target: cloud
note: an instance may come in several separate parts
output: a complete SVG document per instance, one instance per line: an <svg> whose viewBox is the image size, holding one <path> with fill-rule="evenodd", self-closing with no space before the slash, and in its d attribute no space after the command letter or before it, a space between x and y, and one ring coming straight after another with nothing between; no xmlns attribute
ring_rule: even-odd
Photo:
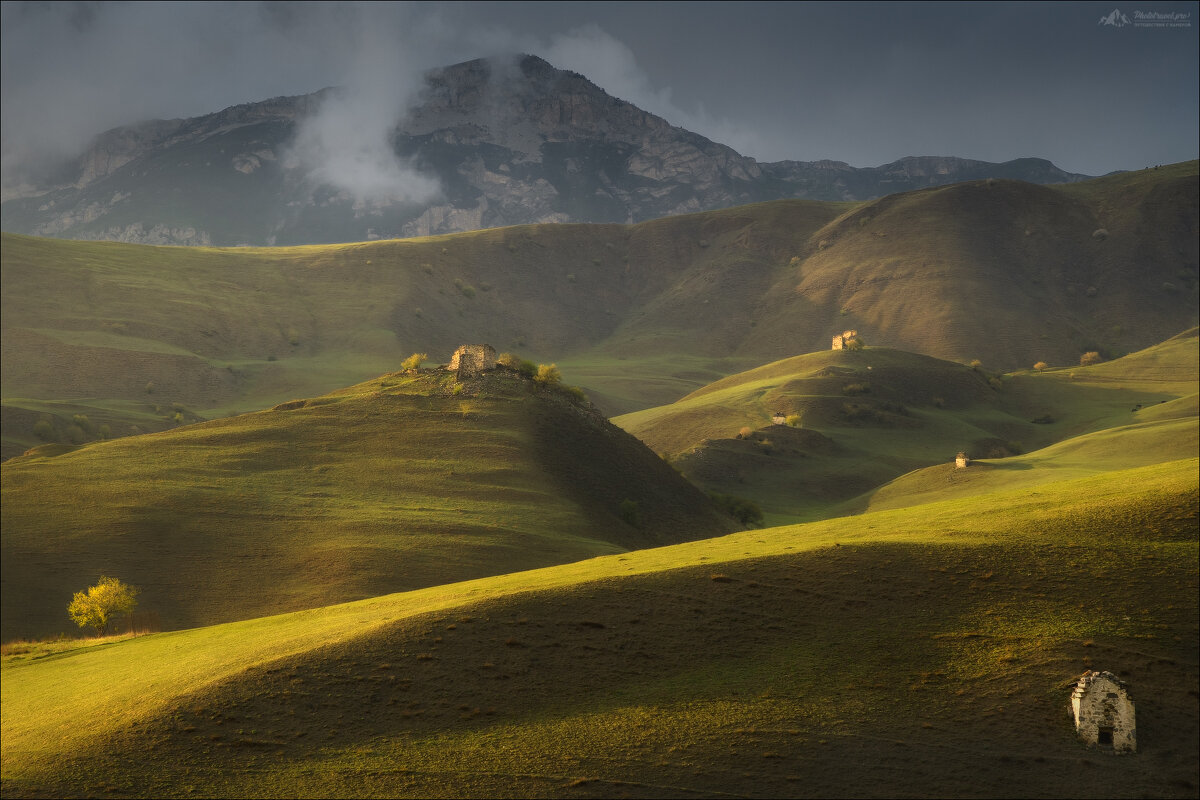
<svg viewBox="0 0 1200 800"><path fill-rule="evenodd" d="M427 49L445 35L438 18L397 17L394 7L367 5L353 8L350 16L343 20L353 51L344 76L344 85L327 95L316 112L300 122L293 145L285 157L285 164L302 169L312 184L326 184L351 194L360 205L393 201L424 202L441 192L437 180L422 174L396 155L391 136L423 86L422 73L427 67Z"/></svg>
<svg viewBox="0 0 1200 800"><path fill-rule="evenodd" d="M455 51L455 36L436 7L413 4L270 3L6 3L2 4L2 112L0 116L0 160L4 190L39 176L82 151L94 136L108 129L149 119L198 116L240 103L340 86L346 91L330 99L310 128L302 129L297 155L311 174L356 194L377 196L389 185L395 197L418 197L431 188L393 158L386 159L388 134L414 96L422 71Z"/></svg>

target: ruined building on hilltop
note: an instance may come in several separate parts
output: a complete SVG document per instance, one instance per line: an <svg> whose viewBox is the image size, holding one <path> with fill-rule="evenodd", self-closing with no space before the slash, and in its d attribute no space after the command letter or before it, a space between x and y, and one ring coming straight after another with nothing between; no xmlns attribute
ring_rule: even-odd
<svg viewBox="0 0 1200 800"><path fill-rule="evenodd" d="M832 350L838 350L845 349L849 342L858 339L858 332L855 330L847 330L840 334L832 337Z"/></svg>
<svg viewBox="0 0 1200 800"><path fill-rule="evenodd" d="M497 361L497 355L495 349L487 344L478 344L474 345L463 345L456 349L449 364L448 369L456 372L459 379L470 378L485 370L495 368Z"/></svg>

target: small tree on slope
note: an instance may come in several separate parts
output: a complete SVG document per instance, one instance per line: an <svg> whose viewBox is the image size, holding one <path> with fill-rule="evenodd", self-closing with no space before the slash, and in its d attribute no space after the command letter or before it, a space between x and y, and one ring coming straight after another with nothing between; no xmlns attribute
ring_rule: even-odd
<svg viewBox="0 0 1200 800"><path fill-rule="evenodd" d="M113 617L120 614L131 614L136 606L136 596L139 590L126 584L115 578L101 577L98 583L87 590L76 593L67 610L70 618L81 627L93 627L99 635L103 635Z"/></svg>

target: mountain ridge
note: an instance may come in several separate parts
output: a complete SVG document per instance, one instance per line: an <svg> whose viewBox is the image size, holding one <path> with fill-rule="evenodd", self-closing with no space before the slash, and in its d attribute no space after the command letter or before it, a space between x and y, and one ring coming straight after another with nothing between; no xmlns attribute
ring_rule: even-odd
<svg viewBox="0 0 1200 800"><path fill-rule="evenodd" d="M1085 179L1037 158L995 164L952 157L909 157L877 167L857 168L835 161L759 162L610 95L578 73L557 69L536 55L477 59L429 71L421 98L391 133L394 154L440 184L441 194L428 201L369 202L309 181L287 156L299 125L341 90L328 88L313 93L241 104L195 118L149 121L100 133L88 150L49 181L9 191L4 200L4 230L41 236L182 245L262 245L323 243L429 235L541 222L630 222L781 198L856 201L926 186L986 177L1060 183Z"/></svg>

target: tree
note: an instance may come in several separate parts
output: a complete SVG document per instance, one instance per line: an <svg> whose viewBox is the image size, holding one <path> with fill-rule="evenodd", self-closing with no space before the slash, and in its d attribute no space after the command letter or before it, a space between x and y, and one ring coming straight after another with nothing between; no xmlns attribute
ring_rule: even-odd
<svg viewBox="0 0 1200 800"><path fill-rule="evenodd" d="M87 590L76 593L67 610L71 619L81 627L93 627L99 636L106 632L109 622L114 616L122 614L131 614L136 606L136 595L141 591L126 584L115 578L101 577L98 583Z"/></svg>
<svg viewBox="0 0 1200 800"><path fill-rule="evenodd" d="M556 365L554 364L547 365L543 364L539 364L534 379L537 383L543 386L552 386L558 384L561 379L561 375Z"/></svg>
<svg viewBox="0 0 1200 800"><path fill-rule="evenodd" d="M1090 351L1083 354L1080 358L1080 365L1087 366L1101 363L1103 359L1098 351Z"/></svg>
<svg viewBox="0 0 1200 800"><path fill-rule="evenodd" d="M420 368L421 363L428 359L428 355L424 353L414 353L400 363L403 370L416 370Z"/></svg>

